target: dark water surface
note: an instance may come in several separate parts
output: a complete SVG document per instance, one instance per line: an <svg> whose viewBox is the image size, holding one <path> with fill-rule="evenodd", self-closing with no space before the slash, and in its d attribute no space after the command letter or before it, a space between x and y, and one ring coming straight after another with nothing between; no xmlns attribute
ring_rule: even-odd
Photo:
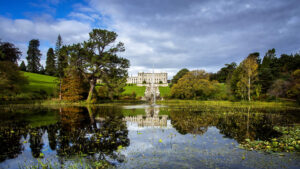
<svg viewBox="0 0 300 169"><path fill-rule="evenodd" d="M273 126L282 126L293 125L300 122L299 110L287 109L262 109L246 108L236 109L214 108L182 106L155 107L141 106L109 106L87 107L54 107L50 108L44 107L4 107L0 108L1 115L0 126L0 168L27 168L47 165L56 168L82 168L91 167L96 168L97 166L117 168L300 168L300 153L266 153L254 151L248 151L238 147L245 139L258 140L269 140L283 134L274 130Z"/></svg>

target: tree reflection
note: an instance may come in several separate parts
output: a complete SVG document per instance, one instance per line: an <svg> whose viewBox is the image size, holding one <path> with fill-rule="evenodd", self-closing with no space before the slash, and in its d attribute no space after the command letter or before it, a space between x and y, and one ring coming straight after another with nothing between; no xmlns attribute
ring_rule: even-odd
<svg viewBox="0 0 300 169"><path fill-rule="evenodd" d="M107 156L113 159L117 159L120 163L122 160L115 152L118 148L120 146L124 147L129 145L128 132L126 125L122 120L121 111L114 109L109 108L103 111L103 108L99 109L91 108L90 107L88 112L86 108L80 108L68 108L62 109L61 116L61 125L60 130L57 141L58 141L58 147L57 152L59 156L84 155L88 155L99 160L105 160ZM97 115L98 119L101 117L105 120L100 120L94 119L93 115ZM95 110L97 114L90 112Z"/></svg>
<svg viewBox="0 0 300 169"><path fill-rule="evenodd" d="M111 163L108 161L115 160L119 162L123 161L122 155L115 150L121 147L125 147L129 145L128 131L126 124L122 119L123 117L120 109L108 107L98 107L100 108L91 107L87 108L83 107L70 107L59 109L59 120L54 124L32 127L27 123L23 123L19 121L10 121L0 126L0 142L1 148L0 161L3 161L9 158L16 158L24 149L22 144L27 143L22 141L23 137L26 141L26 136L29 135L29 142L32 155L35 158L39 158L43 148L44 144L49 143L50 150L56 150L58 156L67 158L75 155L78 156L90 156L88 157L95 160L102 160L106 163ZM43 137L44 134L48 133L48 137Z"/></svg>
<svg viewBox="0 0 300 169"><path fill-rule="evenodd" d="M239 142L243 142L247 138L254 140L268 140L272 138L280 136L280 134L272 128L276 125L288 124L291 122L285 120L280 113L276 114L268 113L259 113L255 111L251 111L250 107L243 111L235 112L229 111L227 112L223 110L219 112L213 111L206 109L202 109L202 111L188 110L190 109L175 110L170 112L170 116L173 126L179 133L184 134L190 133L191 134L197 134L201 135L205 133L210 126L216 126L225 137L233 138Z"/></svg>
<svg viewBox="0 0 300 169"><path fill-rule="evenodd" d="M26 126L23 122L22 124L20 123L19 125L13 124L2 123L0 127L0 162L4 161L7 159L9 159L17 157L23 150L24 149L21 142L20 141L22 138L22 136L26 135L25 126Z"/></svg>
<svg viewBox="0 0 300 169"><path fill-rule="evenodd" d="M32 152L32 156L36 158L39 157L44 144L43 143L42 137L43 135L43 130L39 127L31 129L29 135L30 133L30 139L29 139L31 151Z"/></svg>

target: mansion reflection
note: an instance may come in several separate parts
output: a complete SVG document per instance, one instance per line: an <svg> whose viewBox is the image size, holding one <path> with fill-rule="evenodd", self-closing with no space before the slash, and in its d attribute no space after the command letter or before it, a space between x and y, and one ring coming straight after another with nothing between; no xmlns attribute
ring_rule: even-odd
<svg viewBox="0 0 300 169"><path fill-rule="evenodd" d="M159 107L146 107L145 110L145 115L127 116L123 117L123 121L125 121L131 123L137 123L138 127L167 127L167 125L168 115L159 115L160 110Z"/></svg>

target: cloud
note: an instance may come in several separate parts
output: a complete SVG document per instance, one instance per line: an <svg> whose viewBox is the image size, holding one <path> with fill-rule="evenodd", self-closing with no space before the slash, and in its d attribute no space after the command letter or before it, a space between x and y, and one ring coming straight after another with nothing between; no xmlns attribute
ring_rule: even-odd
<svg viewBox="0 0 300 169"><path fill-rule="evenodd" d="M187 1L177 0L153 0L149 1L133 0L88 0L84 3L69 4L73 10L63 16L55 17L59 7L65 4L57 0L48 0L45 4L39 3L39 7L51 13L46 14L41 11L37 18L35 13L24 13L33 17L13 19L0 16L0 38L4 41L14 42L26 55L27 46L30 39L37 38L41 40L41 47L44 51L48 48L54 46L58 34L62 35L65 45L80 42L88 39L88 33L94 28L103 28L114 31L119 35L118 40L124 42L126 51L120 55L129 59L131 64L129 73L134 75L139 71L151 71L153 64L156 71L168 72L170 79L180 68L197 69L203 69L214 72L221 68L226 63L239 62L251 52L260 52L262 57L268 49L273 48L277 49L277 54L299 52L300 35L298 30L300 26L300 1L296 0L283 1L279 0L253 0L246 3L241 0L218 0L214 1L206 0L191 0ZM43 52L45 58L46 53Z"/></svg>
<svg viewBox="0 0 300 169"><path fill-rule="evenodd" d="M297 33L300 26L299 18L300 14L300 2L296 0L287 1L273 0L262 1L258 0L251 1L247 3L239 0L222 0L212 1L206 0L202 1L194 0L187 1L175 0L167 0L163 1L157 0L148 1L132 0L128 1L118 0L91 0L89 5L103 15L109 16L112 20L108 28L115 31L119 34L119 39L125 43L126 52L121 55L131 60L131 67L130 72L137 72L137 70L146 69L151 70L153 63L159 70L173 70L177 71L181 68L186 67L191 69L196 68L201 68L215 72L226 63L229 63L234 61L239 62L250 53L258 51L263 56L266 51L271 48L276 48L278 54L294 52L299 49L300 39L300 34Z"/></svg>
<svg viewBox="0 0 300 169"><path fill-rule="evenodd" d="M0 36L3 41L8 41L14 43L18 47L19 47L23 54L22 59L25 59L28 45L28 42L32 39L39 39L41 43L41 47L40 48L43 54L42 60L43 65L46 57L46 52L49 47L54 47L57 37L59 34L62 36L64 44L69 44L81 42L88 39L88 34L92 28L89 23L81 22L76 20L72 20L60 19L49 22L39 20L35 21L26 19L12 19L0 17Z"/></svg>

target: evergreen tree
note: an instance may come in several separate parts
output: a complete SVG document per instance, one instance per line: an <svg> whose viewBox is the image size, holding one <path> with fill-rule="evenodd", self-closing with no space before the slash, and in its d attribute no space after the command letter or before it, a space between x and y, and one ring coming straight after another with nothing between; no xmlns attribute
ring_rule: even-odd
<svg viewBox="0 0 300 169"><path fill-rule="evenodd" d="M60 50L61 50L63 44L62 39L60 33L57 38L55 49L55 55L57 59L56 68L57 68L57 72L56 72L58 77L61 77L59 78L63 77L63 73L64 71L63 72L64 67L62 65L65 59L63 58L62 53Z"/></svg>
<svg viewBox="0 0 300 169"><path fill-rule="evenodd" d="M60 101L62 98L62 79L64 76L64 70L68 65L68 50L66 46L63 46L63 44L62 39L60 34L59 34L56 42L55 53L55 55L57 59L56 74L59 78L60 79L59 88L59 95Z"/></svg>
<svg viewBox="0 0 300 169"><path fill-rule="evenodd" d="M271 86L273 82L278 75L280 70L279 69L275 52L276 52L274 48L269 50L268 50L263 59L262 63L259 68L259 82L262 86L262 93L266 93Z"/></svg>
<svg viewBox="0 0 300 169"><path fill-rule="evenodd" d="M40 43L38 39L32 39L29 43L27 54L28 56L26 57L28 65L27 66L27 71L35 73L38 73L41 67L40 60L40 59L42 55L39 49Z"/></svg>
<svg viewBox="0 0 300 169"><path fill-rule="evenodd" d="M22 71L26 71L26 66L23 60L20 65L20 70Z"/></svg>
<svg viewBox="0 0 300 169"><path fill-rule="evenodd" d="M55 56L53 48L49 48L47 53L46 68L46 74L49 75L55 75L56 71L55 62Z"/></svg>
<svg viewBox="0 0 300 169"><path fill-rule="evenodd" d="M94 93L94 89L96 85L97 80L99 79L103 80L106 85L110 88L120 90L116 88L116 84L118 86L122 83L126 82L127 75L127 70L129 66L129 62L127 59L117 56L117 53L125 51L124 44L120 42L116 44L115 43L117 36L115 32L99 29L94 29L89 33L90 37L88 41L83 43L82 46L80 44L78 49L70 54L72 56L74 52L79 53L85 53L79 55L75 63L81 63L81 66L76 67L83 75L90 85L89 96L88 94L87 102L91 101ZM113 84L111 82L113 78Z"/></svg>
<svg viewBox="0 0 300 169"><path fill-rule="evenodd" d="M45 74L46 71L43 65L41 65L39 72L39 74Z"/></svg>

